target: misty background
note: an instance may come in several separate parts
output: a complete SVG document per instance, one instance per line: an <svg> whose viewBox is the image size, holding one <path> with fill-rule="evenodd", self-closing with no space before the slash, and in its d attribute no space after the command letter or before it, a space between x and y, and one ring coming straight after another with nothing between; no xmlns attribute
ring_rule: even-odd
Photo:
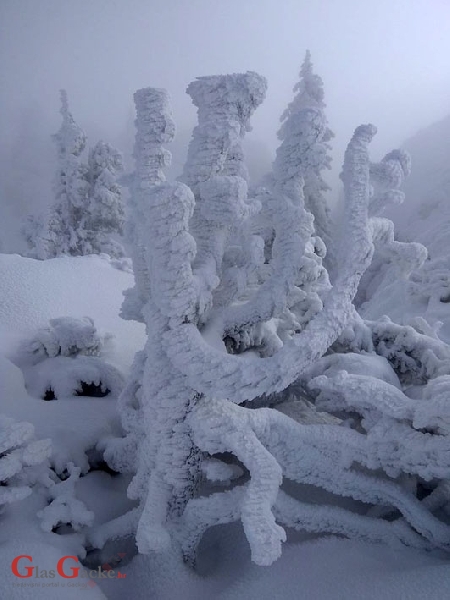
<svg viewBox="0 0 450 600"><path fill-rule="evenodd" d="M24 249L18 233L23 217L40 211L53 202L52 182L57 158L50 136L60 127L59 88L66 88L74 120L87 132L89 147L102 138L124 152L127 169L131 169L134 112L132 95L136 89L149 86L167 88L171 94L178 135L170 149L174 157L170 177L180 175L196 114L185 89L195 77L253 70L267 77L269 86L266 100L253 117L253 128L245 144L251 176L256 180L268 171L276 149L279 118L291 98L306 48L311 50L314 68L324 81L328 120L333 133L333 169L327 178L334 187L329 200L334 203L338 195L338 177L345 148L357 124L371 122L379 128L371 149L375 160L422 129L446 117L450 111L450 0L195 0L0 0L0 243L6 252Z"/></svg>

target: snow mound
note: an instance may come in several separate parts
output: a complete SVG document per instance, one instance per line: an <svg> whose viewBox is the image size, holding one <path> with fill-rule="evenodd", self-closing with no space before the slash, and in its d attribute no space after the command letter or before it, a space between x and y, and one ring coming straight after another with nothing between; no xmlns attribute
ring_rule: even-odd
<svg viewBox="0 0 450 600"><path fill-rule="evenodd" d="M116 342L108 357L109 362L125 371L130 367L135 352L145 344L143 324L120 319L119 314L122 301L122 291L133 285L133 275L112 267L109 262L98 256L64 257L41 261L14 255L0 254L0 271L2 275L0 282L0 352L9 353L12 346L38 328L47 327L50 320L62 317L70 317L82 319L87 315L94 321L99 330L114 332Z"/></svg>
<svg viewBox="0 0 450 600"><path fill-rule="evenodd" d="M134 355L144 344L144 326L138 323L122 320L119 316L123 290L133 285L133 276L117 269L98 256L66 257L40 261L19 256L0 254L0 334L0 412L21 422L26 421L33 424L37 440L51 438L53 449L51 460L57 473L63 473L70 462L84 473L89 469L87 452L95 448L100 438L116 434L120 429L112 397L118 393L122 385L122 378L117 369L126 375ZM89 371L91 383L100 382L110 389L112 396L104 398L71 397L69 401L46 402L39 398L42 388L57 386L62 399L69 397L78 389L80 376ZM39 390L31 389L38 397L31 397L25 385L23 372L8 358L17 359L17 351L24 338L36 341L39 356L31 358L31 368L40 368ZM102 348L101 355L109 364L94 356L54 356L63 348L68 355L74 344L85 347L86 353L94 353L100 344L92 324L92 319L101 331L114 332L115 343ZM74 319L80 320L77 327L73 328ZM64 367L64 374L58 371L59 367ZM89 362L81 366L80 360Z"/></svg>

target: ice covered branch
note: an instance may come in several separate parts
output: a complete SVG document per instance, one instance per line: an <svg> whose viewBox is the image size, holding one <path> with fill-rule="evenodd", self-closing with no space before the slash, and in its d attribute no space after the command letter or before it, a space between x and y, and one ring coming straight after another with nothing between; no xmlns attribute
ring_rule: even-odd
<svg viewBox="0 0 450 600"><path fill-rule="evenodd" d="M212 347L204 340L196 327L188 324L167 331L164 336L164 346L174 365L185 374L193 387L206 395L226 397L237 403L265 394L281 391L296 380L301 372L316 359L323 355L341 333L353 314L352 301L361 277L371 260L373 249L367 218L367 210L369 198L369 163L367 147L376 130L371 125L358 127L346 151L343 176L346 198L345 228L340 256L339 276L334 287L325 297L323 310L314 317L300 334L296 335L273 356L268 358L238 357L229 355Z"/></svg>
<svg viewBox="0 0 450 600"><path fill-rule="evenodd" d="M259 564L269 564L278 558L284 536L275 522L273 511L281 475L293 481L317 486L336 494L354 498L363 502L396 507L412 526L434 545L448 547L450 540L450 528L433 517L417 499L398 485L378 476L365 474L355 464L374 470L381 468L394 477L399 473L392 469L393 462L404 471L424 475L424 461L428 466L428 478L445 476L447 469L448 439L436 439L413 452L410 444L420 445L420 441L407 438L403 444L399 435L395 438L400 446L394 459L379 431L369 432L366 436L350 429L328 425L303 425L272 409L245 409L226 401L199 401L189 417L195 443L209 454L232 451L250 471L250 483L238 492L234 491L234 503L231 496L222 494L219 503L228 507L216 521L241 519L251 547L253 560ZM200 501L194 500L193 506L202 503L202 515L216 514L219 497L214 495ZM393 526L390 536L413 540L415 535L401 527L397 534ZM185 517L189 522L193 517L189 503ZM436 465L426 460L430 451L434 457ZM364 522L360 517L353 524L354 533L358 529L359 521ZM297 516L299 528L302 518L302 504ZM327 520L322 523L322 530L327 531ZM426 435L417 433L424 443ZM416 539L415 545L422 544ZM238 500L238 506L232 506Z"/></svg>
<svg viewBox="0 0 450 600"><path fill-rule="evenodd" d="M248 173L243 159L242 140L246 131L250 130L250 117L265 97L266 80L252 71L247 73L199 78L188 86L187 91L198 110L198 124L194 130L182 179L195 193L195 209L190 225L190 230L196 241L197 247L194 269L200 283L203 297L202 304L205 310L212 305L212 293L219 285L222 272L222 260L230 234L233 229L238 232L247 218L260 207L247 199L247 185ZM240 276L246 279L244 269ZM238 280L234 277L235 286Z"/></svg>

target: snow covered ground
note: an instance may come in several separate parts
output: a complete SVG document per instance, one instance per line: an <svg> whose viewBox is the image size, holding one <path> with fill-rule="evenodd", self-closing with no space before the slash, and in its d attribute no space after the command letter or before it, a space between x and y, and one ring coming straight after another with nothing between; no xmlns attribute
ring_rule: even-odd
<svg viewBox="0 0 450 600"><path fill-rule="evenodd" d="M256 566L250 562L250 551L241 527L237 525L216 527L208 532L201 544L196 574L169 555L155 556L136 555L134 543L128 540L112 544L99 555L91 554L87 563L91 569L121 554L126 554L119 569L126 577L87 583L87 579L66 580L57 575L53 580L42 578L19 579L12 574L10 564L17 555L30 555L40 570L51 570L62 556L78 554L82 557L82 533L43 531L37 514L49 504L43 495L33 494L25 499L7 506L1 517L0 539L1 597L13 600L25 598L66 599L99 598L143 600L204 599L242 600L246 599L377 600L384 598L399 600L439 600L450 597L450 573L447 560L441 556L408 549L394 550L385 546L327 537L291 534L280 559L270 568ZM36 439L50 438L53 443L53 461L60 473L71 462L83 475L74 481L75 495L93 515L93 524L99 524L123 513L131 504L126 497L127 477L113 476L98 467L87 472L87 453L92 464L97 441L119 427L114 398L66 397L51 402L28 394L22 370L12 362L20 342L31 337L38 328L47 326L49 320L64 316L91 317L99 330L112 333L115 339L106 346L101 358L116 367L126 376L135 352L143 346L145 337L142 325L118 317L123 291L132 285L132 275L111 267L107 261L99 257L61 258L41 262L12 255L0 255L0 346L1 414L34 424ZM441 309L450 312L448 303Z"/></svg>

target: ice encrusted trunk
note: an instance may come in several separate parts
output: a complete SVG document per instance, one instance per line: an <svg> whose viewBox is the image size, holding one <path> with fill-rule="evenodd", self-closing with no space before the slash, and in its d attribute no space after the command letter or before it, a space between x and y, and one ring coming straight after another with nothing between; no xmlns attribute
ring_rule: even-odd
<svg viewBox="0 0 450 600"><path fill-rule="evenodd" d="M140 501L141 513L137 534L139 552L162 548L169 540L164 526L173 513L178 514L194 491L197 475L198 454L193 447L185 421L186 414L198 394L187 384L185 376L174 373L169 360L162 346L162 340L167 330L178 323L192 321L197 315L197 295L188 261L195 251L195 244L187 230L194 203L191 191L182 183L166 184L162 168L170 163L170 153L162 147L174 137L175 129L165 91L148 88L135 93L137 135L135 148L136 168L133 193L133 226L136 239L133 261L136 279L134 294L129 295L123 310L128 318L142 318L147 325L148 341L143 353L138 355L135 364L135 388L140 390L139 416L142 433L137 454L137 470L129 489L129 496ZM133 310L126 314L128 305Z"/></svg>
<svg viewBox="0 0 450 600"><path fill-rule="evenodd" d="M185 323L198 323L211 304L211 299L205 300L220 269L221 257L232 218L243 218L248 212L245 202L245 181L238 175L218 176L227 163L231 173L238 163L240 141L251 113L261 100L251 100L252 94L265 89L264 81L254 74L213 78L204 78L192 84L198 95L199 114L207 113L206 125L201 117L189 158L191 169L190 183L199 194L199 207L204 207L200 198L208 196L207 210L194 217L194 193L183 183L165 183L162 168L170 163L170 154L161 145L170 141L175 131L166 94L163 90L145 89L135 93L137 131L135 151L136 165L133 194L133 226L135 240L134 267L137 285L128 293L123 311L126 317L143 319L147 326L148 343L135 362L133 385L127 387L121 402L133 422L133 403L139 389L138 412L141 420L138 453L138 469L129 489L129 496L140 500L142 512L137 530L137 540L140 552L161 548L169 540L165 525L181 514L188 499L193 496L199 474L199 450L194 446L186 418L200 395L188 382L185 375L175 371L163 343L167 333ZM190 218L202 224L193 228L199 237L196 241L188 231ZM223 109L223 99L231 91L235 98ZM190 268L197 252L199 268ZM217 126L216 135L208 135L213 123ZM239 189L243 190L236 203L234 193ZM212 248L207 256L201 253L202 248ZM228 150L233 151L233 157L227 160ZM219 101L213 101L218 89ZM201 151L204 143L208 152ZM222 116L217 106L222 106Z"/></svg>
<svg viewBox="0 0 450 600"><path fill-rule="evenodd" d="M193 267L203 287L201 291L201 312L205 311L213 305L212 295L216 289L215 305L227 303L244 288L247 282L248 268L236 268L236 264L228 266L225 254L231 234L237 237L247 234L247 257L253 263L250 235L245 230L245 222L260 206L249 201L247 194L248 172L244 162L242 142L245 132L250 130L250 116L266 96L266 80L253 72L248 73L198 78L188 86L187 91L198 110L198 124L194 129L182 178L194 193L195 201L194 213L190 223L190 230L196 241L197 251ZM222 281L222 287L217 289Z"/></svg>

